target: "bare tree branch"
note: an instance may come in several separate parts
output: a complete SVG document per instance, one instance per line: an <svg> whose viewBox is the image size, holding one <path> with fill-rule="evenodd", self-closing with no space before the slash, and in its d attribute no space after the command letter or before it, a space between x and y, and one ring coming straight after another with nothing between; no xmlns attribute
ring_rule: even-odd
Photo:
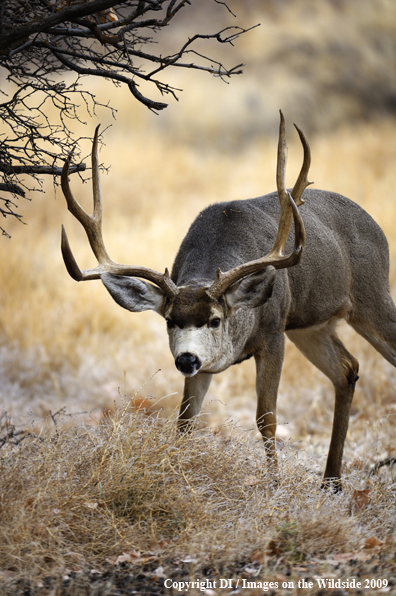
<svg viewBox="0 0 396 596"><path fill-rule="evenodd" d="M113 81L117 85L126 85L134 98L155 112L165 109L168 103L147 96L139 83L160 93L177 99L178 90L159 78L165 69L175 67L204 71L225 80L242 72L241 64L228 69L220 62L206 55L195 45L199 42L213 40L221 44L230 44L247 30L234 25L212 33L197 33L190 37L172 54L163 56L154 37L159 31L168 27L184 7L192 4L190 0L83 0L0 0L0 65L7 73L7 79L16 89L12 97L0 104L0 191L11 194L14 199L25 196L26 192L40 188L42 175L59 176L63 160L78 141L74 137L71 124L75 120L82 122L81 104L90 116L100 104L94 95L84 90L81 84L83 76L98 77ZM22 217L14 209L15 202L0 196L5 206L0 212L4 216ZM76 149L75 162L69 172L83 172L86 164L78 162L79 155ZM60 79L66 72L74 72L77 78L68 86ZM50 106L58 114L58 121L49 118ZM233 14L225 2L214 0L214 4L220 4Z"/></svg>
<svg viewBox="0 0 396 596"><path fill-rule="evenodd" d="M5 166L0 163L0 172L7 174L30 174L49 175L60 176L62 172L62 168L53 166ZM0 190L7 190L10 192L14 192L21 196L25 196L25 191L16 185L10 184L0 184ZM86 170L86 163L81 163L79 164L70 166L69 173L81 172ZM18 192L14 189L19 189Z"/></svg>

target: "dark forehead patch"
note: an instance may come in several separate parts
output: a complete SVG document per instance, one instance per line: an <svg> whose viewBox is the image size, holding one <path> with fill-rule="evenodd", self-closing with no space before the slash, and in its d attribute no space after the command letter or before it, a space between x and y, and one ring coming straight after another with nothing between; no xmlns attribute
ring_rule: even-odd
<svg viewBox="0 0 396 596"><path fill-rule="evenodd" d="M208 322L212 311L211 306L219 303L210 298L203 287L181 287L174 301L170 314L171 320L180 328L191 325L201 327Z"/></svg>

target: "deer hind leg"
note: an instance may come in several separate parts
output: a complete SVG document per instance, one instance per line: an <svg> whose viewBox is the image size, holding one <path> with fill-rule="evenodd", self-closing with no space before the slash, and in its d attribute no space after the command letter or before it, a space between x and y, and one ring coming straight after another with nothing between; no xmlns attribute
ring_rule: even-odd
<svg viewBox="0 0 396 596"><path fill-rule="evenodd" d="M388 291L384 296L374 296L369 305L361 307L357 310L354 309L346 321L363 337L389 362L396 367L396 307Z"/></svg>
<svg viewBox="0 0 396 596"><path fill-rule="evenodd" d="M358 362L345 348L336 333L336 319L332 319L321 325L310 329L288 331L287 336L306 357L311 362L329 378L335 387L335 405L331 440L324 477L325 483L332 481L336 491L342 490L341 481L341 468L344 445L348 428L350 411L356 382L358 378Z"/></svg>
<svg viewBox="0 0 396 596"><path fill-rule="evenodd" d="M185 379L183 398L180 408L178 422L178 428L181 430L187 430L191 429L192 423L192 419L196 417L200 412L204 398L208 390L212 378L212 374L203 373L199 373L196 375Z"/></svg>

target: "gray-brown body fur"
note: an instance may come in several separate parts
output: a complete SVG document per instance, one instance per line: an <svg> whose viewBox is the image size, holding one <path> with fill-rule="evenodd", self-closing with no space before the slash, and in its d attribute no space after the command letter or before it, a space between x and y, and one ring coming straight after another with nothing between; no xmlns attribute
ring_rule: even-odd
<svg viewBox="0 0 396 596"><path fill-rule="evenodd" d="M390 362L396 366L396 308L390 295L388 279L389 265L387 241L381 229L365 211L349 199L334 193L308 189L304 193L305 204L299 208L306 231L306 242L303 257L298 265L277 271L272 296L261 306L251 309L239 309L229 320L233 364L253 355L257 366L257 420L270 456L274 456L273 442L276 425L276 400L284 353L284 333L290 338L308 359L330 378L335 387L336 399L332 439L324 478L340 478L342 454L348 424L349 413L358 371L358 362L345 348L336 334L336 321L343 318ZM280 210L277 192L257 199L214 204L204 210L193 223L177 254L171 276L177 286L191 286L191 305L188 299L184 306L185 320L194 326L194 287L211 285L218 267L225 271L266 254L273 244L277 232ZM186 379L180 419L188 419L198 413L210 382L211 374L199 373L194 377ZM291 232L286 251L293 245ZM226 311L226 301L220 301Z"/></svg>

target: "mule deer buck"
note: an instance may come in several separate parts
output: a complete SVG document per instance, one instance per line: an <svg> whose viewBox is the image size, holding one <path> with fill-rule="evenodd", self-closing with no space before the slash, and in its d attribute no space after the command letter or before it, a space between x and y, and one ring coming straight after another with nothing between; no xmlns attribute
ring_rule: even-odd
<svg viewBox="0 0 396 596"><path fill-rule="evenodd" d="M92 155L94 209L92 217L88 215L74 198L68 183L70 155L63 168L62 187L70 211L83 226L99 264L96 268L81 271L73 257L65 232L62 227L62 253L69 274L78 281L100 278L116 302L133 313L152 309L166 319L170 346L177 369L186 377L178 425L188 427L192 418L198 415L213 375L251 357L255 358L257 373L257 423L272 465L276 467L275 439L277 394L283 362L285 334L309 360L330 379L335 389L335 405L332 435L324 477L324 484L334 483L335 490L341 490L341 464L352 399L358 374L358 362L345 348L336 333L336 322L343 318L390 362L396 366L396 308L390 295L388 279L388 246L383 232L365 211L349 199L331 192L306 189L309 184L307 177L311 159L309 145L302 131L296 126L304 151L303 166L293 189L289 192L285 185L286 149L285 122L281 112L276 180L278 191L255 199L217 203L205 209L192 224L178 251L170 276L141 266L120 265L110 259L104 245L101 229L102 212L97 155L98 127L95 133ZM294 227L294 243L287 237Z"/></svg>

